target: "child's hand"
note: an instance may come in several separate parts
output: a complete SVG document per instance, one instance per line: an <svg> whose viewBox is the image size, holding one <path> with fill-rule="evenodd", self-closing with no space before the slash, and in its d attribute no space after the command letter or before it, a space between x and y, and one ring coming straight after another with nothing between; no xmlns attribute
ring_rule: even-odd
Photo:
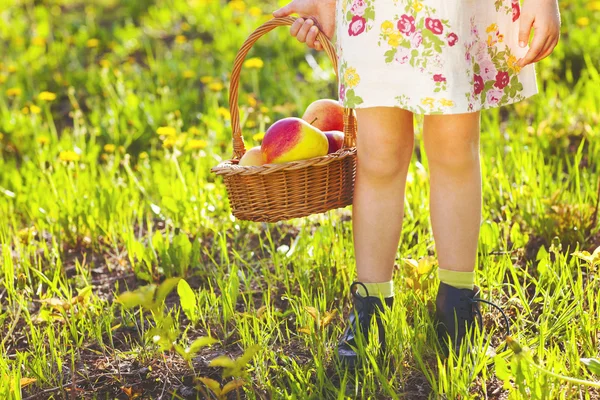
<svg viewBox="0 0 600 400"><path fill-rule="evenodd" d="M290 29L291 35L296 37L298 41L304 42L311 48L318 50L323 50L322 44L315 40L318 30L314 20L315 20L326 36L331 39L333 35L335 27L336 0L293 0L292 2L281 8L273 12L273 17L284 17L296 12L300 17L292 25Z"/></svg>
<svg viewBox="0 0 600 400"><path fill-rule="evenodd" d="M520 47L525 47L529 40L531 28L534 27L534 35L531 46L525 56L517 61L517 65L523 67L528 64L539 61L547 56L551 53L558 42L560 35L560 15L557 0L525 0L521 11L520 20L519 43Z"/></svg>

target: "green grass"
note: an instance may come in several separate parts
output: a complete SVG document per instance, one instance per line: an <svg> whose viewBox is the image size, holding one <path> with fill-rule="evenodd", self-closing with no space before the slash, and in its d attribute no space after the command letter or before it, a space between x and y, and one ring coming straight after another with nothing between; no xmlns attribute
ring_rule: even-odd
<svg viewBox="0 0 600 400"><path fill-rule="evenodd" d="M600 390L552 376L532 366L530 359L553 373L598 383L600 373L580 360L600 358L600 261L572 255L600 247L597 213L600 146L599 37L594 30L600 15L599 1L562 1L562 40L552 55L537 65L541 94L513 106L482 113L483 214L477 280L486 299L502 304L511 321L512 337L529 349L525 356L505 349L500 316L492 310L485 313L486 337L477 338L487 352L444 360L431 323L431 309L437 285L434 269L421 275L403 259L434 263L434 244L429 222L427 165L417 116L417 149L409 171L405 219L394 278L397 289L395 307L384 317L390 351L377 361L373 343L361 350L368 361L361 374L344 372L334 361L336 343L350 308L349 287L355 276L350 208L274 224L251 223L232 218L223 181L209 169L232 155L226 87L236 50L277 4L184 0L129 1L5 0L0 7L0 359L0 398L158 398L208 398L230 382L228 398L507 398L511 399L600 398ZM324 54L310 52L281 28L260 39L251 54L264 60L262 69L243 70L241 102L245 141L250 148L270 123L284 116L297 115L314 99L335 96L335 77ZM175 280L164 305L137 298L128 309L114 300L122 292L159 284L167 278L184 278L192 290ZM209 365L217 356L239 357L246 352L246 359ZM219 341L211 345L199 341L186 353L196 339L211 336ZM311 68L305 57L315 57L318 68Z"/></svg>

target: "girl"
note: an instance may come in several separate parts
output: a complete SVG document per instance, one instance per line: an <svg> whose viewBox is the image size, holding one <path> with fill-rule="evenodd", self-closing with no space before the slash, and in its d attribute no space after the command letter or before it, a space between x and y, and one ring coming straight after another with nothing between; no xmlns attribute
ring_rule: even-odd
<svg viewBox="0 0 600 400"><path fill-rule="evenodd" d="M381 349L386 345L379 315L385 305L392 306L394 292L392 274L403 218L405 182L414 144L413 113L424 114L423 136L430 172L430 214L439 265L438 274L440 282L436 299L435 319L441 341L457 351L465 338L473 333L474 317L479 314L479 290L473 283L481 215L481 177L479 153L480 110L520 101L538 92L534 63L550 55L559 40L560 20L557 0L524 0L523 6L516 0L295 0L273 13L276 18L295 13L301 15L291 27L290 34L313 49L322 50L322 45L315 40L319 25L325 35L335 40L339 62L339 101L343 106L356 109L358 125L357 142L357 169L353 205L353 234L358 280L349 288L354 296L354 308L338 347L338 357L353 366L357 360L355 334L366 334L374 314L379 326ZM528 46L532 27L535 35Z"/></svg>

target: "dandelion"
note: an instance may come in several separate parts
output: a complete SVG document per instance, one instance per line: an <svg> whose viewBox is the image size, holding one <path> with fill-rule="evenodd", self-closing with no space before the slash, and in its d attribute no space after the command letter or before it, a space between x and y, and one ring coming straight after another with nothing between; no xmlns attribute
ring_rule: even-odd
<svg viewBox="0 0 600 400"><path fill-rule="evenodd" d="M213 77L211 76L202 76L200 79L201 82L205 84L209 83L213 81Z"/></svg>
<svg viewBox="0 0 600 400"><path fill-rule="evenodd" d="M38 96L39 101L40 100L47 101L52 101L56 99L56 94L51 92L46 91L42 91Z"/></svg>
<svg viewBox="0 0 600 400"><path fill-rule="evenodd" d="M28 107L23 107L21 110L22 114L26 115L29 114L30 111Z"/></svg>
<svg viewBox="0 0 600 400"><path fill-rule="evenodd" d="M215 92L218 92L224 89L224 85L222 83L218 82L213 82L208 85L208 89Z"/></svg>
<svg viewBox="0 0 600 400"><path fill-rule="evenodd" d="M600 1L593 1L589 3L588 4L588 9L594 11L600 11Z"/></svg>
<svg viewBox="0 0 600 400"><path fill-rule="evenodd" d="M206 140L198 139L192 139L188 144L188 148L190 149L197 150L205 148L208 144Z"/></svg>
<svg viewBox="0 0 600 400"><path fill-rule="evenodd" d="M106 153L113 153L115 151L116 147L114 144L105 144L103 148Z"/></svg>
<svg viewBox="0 0 600 400"><path fill-rule="evenodd" d="M95 38L90 38L92 39L87 40L86 45L89 48L94 48L98 47L99 43L99 40Z"/></svg>
<svg viewBox="0 0 600 400"><path fill-rule="evenodd" d="M246 4L241 0L231 0L228 5L231 9L235 11L244 12L246 8Z"/></svg>
<svg viewBox="0 0 600 400"><path fill-rule="evenodd" d="M252 7L248 10L250 11L248 11L250 15L254 17L258 17L262 15L262 11L259 7L255 6Z"/></svg>
<svg viewBox="0 0 600 400"><path fill-rule="evenodd" d="M183 44L187 42L187 38L185 36L181 35L177 35L175 38L175 42L178 44Z"/></svg>
<svg viewBox="0 0 600 400"><path fill-rule="evenodd" d="M360 78L356 71L356 69L352 67L345 69L344 76L344 78L345 86L351 88L355 87L360 81Z"/></svg>
<svg viewBox="0 0 600 400"><path fill-rule="evenodd" d="M34 37L33 39L32 37L31 43L33 46L40 47L44 47L46 43L46 42L45 38L39 37Z"/></svg>
<svg viewBox="0 0 600 400"><path fill-rule="evenodd" d="M248 69L254 68L258 69L263 68L264 64L263 60L257 57L253 57L245 61L243 65L246 68L250 68Z"/></svg>
<svg viewBox="0 0 600 400"><path fill-rule="evenodd" d="M49 143L50 141L49 137L44 135L43 135L36 138L36 142L41 145L45 145Z"/></svg>
<svg viewBox="0 0 600 400"><path fill-rule="evenodd" d="M156 132L159 135L164 136L171 137L175 136L177 132L175 128L168 126L162 126L164 127L159 127Z"/></svg>
<svg viewBox="0 0 600 400"><path fill-rule="evenodd" d="M223 107L219 107L217 110L217 114L226 120L230 120L231 119L231 115L229 110Z"/></svg>
<svg viewBox="0 0 600 400"><path fill-rule="evenodd" d="M257 133L252 136L253 140L258 141L262 140L264 138L265 134L265 132L260 132L258 133Z"/></svg>
<svg viewBox="0 0 600 400"><path fill-rule="evenodd" d="M589 25L589 18L587 17L580 17L576 19L577 26L578 25L584 27Z"/></svg>
<svg viewBox="0 0 600 400"><path fill-rule="evenodd" d="M169 137L165 140L164 141L162 147L163 145L163 148L169 149L173 147L176 143L176 138L171 136L172 137Z"/></svg>
<svg viewBox="0 0 600 400"><path fill-rule="evenodd" d="M187 79L190 79L194 77L195 75L194 71L190 70L187 70L183 72L183 77Z"/></svg>
<svg viewBox="0 0 600 400"><path fill-rule="evenodd" d="M59 155L59 159L62 161L68 162L72 162L79 161L80 159L80 155L73 151L61 151Z"/></svg>
<svg viewBox="0 0 600 400"><path fill-rule="evenodd" d="M248 95L247 97L247 101L252 108L256 107L257 103L257 102L256 98L252 95Z"/></svg>
<svg viewBox="0 0 600 400"><path fill-rule="evenodd" d="M102 59L99 63L101 67L106 69L110 67L110 61L106 60L107 59Z"/></svg>
<svg viewBox="0 0 600 400"><path fill-rule="evenodd" d="M199 135L201 133L199 129L196 127L191 127L188 131L187 133L191 135Z"/></svg>
<svg viewBox="0 0 600 400"><path fill-rule="evenodd" d="M40 114L41 112L41 108L35 105L31 105L30 108L31 113L34 114Z"/></svg>
<svg viewBox="0 0 600 400"><path fill-rule="evenodd" d="M16 97L21 95L22 94L22 90L19 88L10 88L6 90L6 95L9 97Z"/></svg>

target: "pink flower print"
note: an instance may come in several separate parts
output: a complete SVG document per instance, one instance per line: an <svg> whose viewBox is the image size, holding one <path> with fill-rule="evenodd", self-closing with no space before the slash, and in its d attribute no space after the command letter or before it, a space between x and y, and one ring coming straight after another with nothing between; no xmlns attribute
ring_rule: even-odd
<svg viewBox="0 0 600 400"><path fill-rule="evenodd" d="M418 48L421 44L423 39L421 31L415 31L411 37L410 39L411 43L411 46L414 48Z"/></svg>
<svg viewBox="0 0 600 400"><path fill-rule="evenodd" d="M494 85L496 87L499 89L503 89L508 85L509 81L509 76L508 72L503 71L499 71L496 75L496 81Z"/></svg>
<svg viewBox="0 0 600 400"><path fill-rule="evenodd" d="M427 17L425 20L425 27L435 34L438 35L442 33L443 31L443 26L440 20L438 19L431 18Z"/></svg>
<svg viewBox="0 0 600 400"><path fill-rule="evenodd" d="M449 46L451 47L455 45L458 40L458 36L453 32L454 33L450 33L447 37L447 41Z"/></svg>
<svg viewBox="0 0 600 400"><path fill-rule="evenodd" d="M361 16L354 15L349 25L348 32L349 36L356 36L360 34L365 30L366 26L366 20Z"/></svg>
<svg viewBox="0 0 600 400"><path fill-rule="evenodd" d="M397 49L395 60L401 64L404 64L409 61L410 57L410 49L400 46Z"/></svg>
<svg viewBox="0 0 600 400"><path fill-rule="evenodd" d="M367 6L364 0L354 0L354 1L351 7L351 12L353 15L362 16L364 15L364 12L367 7Z"/></svg>
<svg viewBox="0 0 600 400"><path fill-rule="evenodd" d="M491 59L487 59L480 63L480 69L482 78L486 81L491 80L496 80L497 69Z"/></svg>
<svg viewBox="0 0 600 400"><path fill-rule="evenodd" d="M474 77L474 93L475 95L479 95L483 90L484 86L484 82L482 77L479 75L475 74Z"/></svg>
<svg viewBox="0 0 600 400"><path fill-rule="evenodd" d="M520 9L519 0L512 0L512 21L514 22L519 18L520 14Z"/></svg>
<svg viewBox="0 0 600 400"><path fill-rule="evenodd" d="M478 63L481 63L485 61L485 60L489 60L489 56L486 43L483 41L477 41L474 45L471 52L475 55L475 58Z"/></svg>
<svg viewBox="0 0 600 400"><path fill-rule="evenodd" d="M503 91L496 89L490 89L487 93L486 100L489 105L495 105L499 102L503 95Z"/></svg>
<svg viewBox="0 0 600 400"><path fill-rule="evenodd" d="M346 90L345 85L341 84L339 90L339 97L341 101L344 101L345 97L345 94Z"/></svg>
<svg viewBox="0 0 600 400"><path fill-rule="evenodd" d="M446 78L441 74L434 74L433 76L433 80L436 82L446 82Z"/></svg>
<svg viewBox="0 0 600 400"><path fill-rule="evenodd" d="M407 36L415 32L415 20L413 16L408 16L407 14L403 14L400 18L397 23L397 27L400 32Z"/></svg>

